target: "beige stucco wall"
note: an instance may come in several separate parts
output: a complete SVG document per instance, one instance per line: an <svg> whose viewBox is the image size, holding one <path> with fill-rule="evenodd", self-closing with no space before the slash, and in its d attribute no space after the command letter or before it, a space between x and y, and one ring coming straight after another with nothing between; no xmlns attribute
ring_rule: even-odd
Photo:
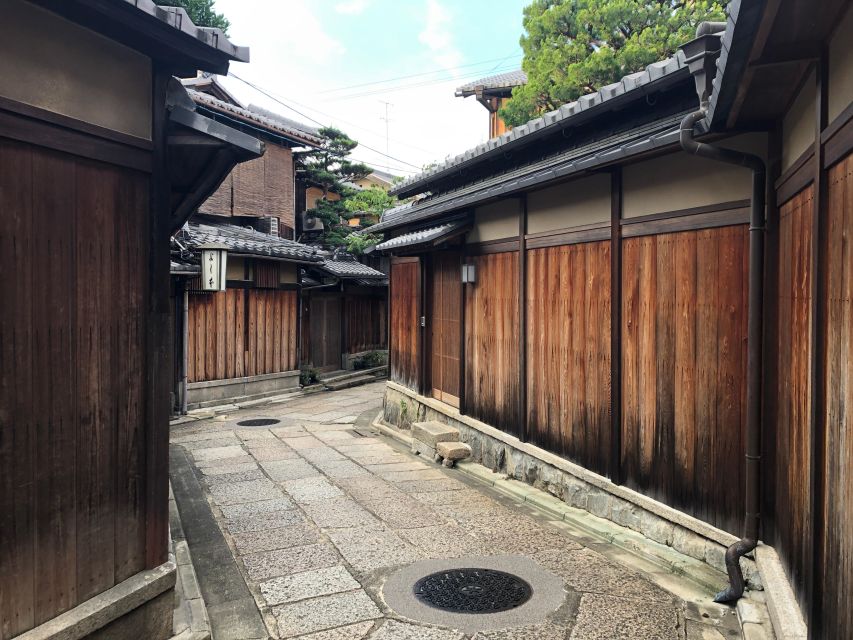
<svg viewBox="0 0 853 640"><path fill-rule="evenodd" d="M150 139L152 106L151 89L152 72L149 58L131 49L22 0L0 0L0 96L140 138Z"/></svg>
<svg viewBox="0 0 853 640"><path fill-rule="evenodd" d="M853 31L853 8L848 8L847 12L835 29L833 36L829 42L828 53L828 118L831 123L853 100L853 49L850 45L851 31Z"/></svg>
<svg viewBox="0 0 853 640"><path fill-rule="evenodd" d="M531 234L609 221L611 213L610 188L610 174L598 174L529 193L527 204L528 209L527 232Z"/></svg>
<svg viewBox="0 0 853 640"><path fill-rule="evenodd" d="M816 92L814 71L811 71L808 76L783 119L782 134L782 170L789 168L806 149L814 143L815 121L815 102Z"/></svg>
<svg viewBox="0 0 853 640"><path fill-rule="evenodd" d="M476 208L474 216L474 223L472 229L467 236L467 243L483 242L518 236L520 203L518 198L508 198L491 204Z"/></svg>
<svg viewBox="0 0 853 640"><path fill-rule="evenodd" d="M745 168L696 157L680 152L667 155L625 166L623 170L623 197L624 217L628 218L710 205L751 198L751 171ZM747 134L716 142L721 146L766 156L766 136L762 134Z"/></svg>
<svg viewBox="0 0 853 640"><path fill-rule="evenodd" d="M298 280L298 265L291 263L282 262L280 266L280 275L279 282L283 284L288 283L296 283Z"/></svg>
<svg viewBox="0 0 853 640"><path fill-rule="evenodd" d="M227 258L226 269L226 280L245 280L245 269L246 259L241 256L234 256L229 254ZM250 280L251 278L251 269L250 271Z"/></svg>

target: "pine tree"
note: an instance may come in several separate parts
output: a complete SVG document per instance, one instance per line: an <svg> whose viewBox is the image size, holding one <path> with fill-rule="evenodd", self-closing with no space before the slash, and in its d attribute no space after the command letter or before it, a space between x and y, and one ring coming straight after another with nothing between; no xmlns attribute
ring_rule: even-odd
<svg viewBox="0 0 853 640"><path fill-rule="evenodd" d="M526 85L514 88L512 97L499 113L510 126L518 126L539 115L617 81L625 75L644 69L647 65L675 54L679 46L692 38L698 23L708 20L722 20L727 0L534 0L524 11L523 23L525 32L520 41L524 53L523 68L529 77Z"/></svg>
<svg viewBox="0 0 853 640"><path fill-rule="evenodd" d="M320 148L302 153L297 157L297 171L301 178L308 184L322 189L323 195L308 213L316 216L323 222L324 232L317 240L322 244L329 246L339 246L346 244L346 238L354 229L340 222L351 217L353 212L347 209L346 200L359 192L347 184L371 174L372 170L368 165L351 160L349 156L359 144L343 132L333 127L324 127L319 132L325 141ZM330 194L336 194L341 199L330 199Z"/></svg>

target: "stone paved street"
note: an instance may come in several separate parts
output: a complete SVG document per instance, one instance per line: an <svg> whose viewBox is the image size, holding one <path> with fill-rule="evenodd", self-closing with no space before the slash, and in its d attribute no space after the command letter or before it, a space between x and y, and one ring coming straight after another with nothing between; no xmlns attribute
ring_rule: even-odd
<svg viewBox="0 0 853 640"><path fill-rule="evenodd" d="M383 383L352 389L306 396L172 427L173 486L203 594L208 602L215 638L263 637L263 631L227 631L228 620L239 626L239 608L253 599L269 637L311 640L455 640L460 638L529 640L638 638L643 639L740 638L733 610L710 604L710 593L680 577L644 570L652 564L616 562L628 554L607 554L607 544L595 544L521 503L493 491L458 469L446 469L412 455L400 442L371 432L369 423L381 407ZM504 629L464 630L408 617L388 606L382 587L398 569L422 561L447 561L474 556L512 563L532 560L542 573L563 582L562 605L532 622L520 619ZM261 416L280 420L275 426L242 428L236 422ZM209 530L187 520L206 508L214 515ZM239 596L244 585L226 575L229 563L235 564L252 598ZM190 504L191 486L200 487L198 504ZM182 476L174 461L183 460L188 472ZM215 546L222 537L228 546Z"/></svg>

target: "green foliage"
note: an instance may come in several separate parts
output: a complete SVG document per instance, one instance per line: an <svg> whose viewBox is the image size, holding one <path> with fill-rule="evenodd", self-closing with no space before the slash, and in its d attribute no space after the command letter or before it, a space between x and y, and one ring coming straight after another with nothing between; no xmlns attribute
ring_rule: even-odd
<svg viewBox="0 0 853 640"><path fill-rule="evenodd" d="M707 20L723 20L726 0L534 0L524 11L523 25L526 33L519 39L524 52L523 67L528 77L527 85L514 88L512 97L500 111L501 116L510 126L518 126L543 113L616 81L628 74L639 71L654 62L674 55L679 45L693 38L697 24Z"/></svg>
<svg viewBox="0 0 853 640"><path fill-rule="evenodd" d="M214 8L215 0L158 0L157 4L165 6L172 6L184 8L196 26L219 28L227 35L230 24L229 20L222 14L215 11Z"/></svg>
<svg viewBox="0 0 853 640"><path fill-rule="evenodd" d="M381 241L381 237L379 235L371 234L356 234L352 233L345 237L345 241L346 247L348 252L354 255L361 255L369 248L376 245Z"/></svg>
<svg viewBox="0 0 853 640"><path fill-rule="evenodd" d="M302 386L306 386L319 382L318 373L315 369L311 368L305 368L300 371L300 383Z"/></svg>
<svg viewBox="0 0 853 640"><path fill-rule="evenodd" d="M390 195L385 191L377 187L372 187L361 190L355 193L345 201L345 207L348 212L353 213L363 213L372 216L378 217L387 209L392 207L396 202L396 198Z"/></svg>

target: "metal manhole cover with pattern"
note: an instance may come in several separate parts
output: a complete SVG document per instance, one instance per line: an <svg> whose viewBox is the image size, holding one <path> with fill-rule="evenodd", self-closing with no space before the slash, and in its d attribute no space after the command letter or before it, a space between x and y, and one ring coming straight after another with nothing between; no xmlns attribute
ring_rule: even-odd
<svg viewBox="0 0 853 640"><path fill-rule="evenodd" d="M257 418L251 419L244 420L237 422L237 426L246 427L263 427L275 425L280 423L280 420L276 419L268 418Z"/></svg>
<svg viewBox="0 0 853 640"><path fill-rule="evenodd" d="M532 587L524 580L514 575L493 569L473 568L462 568L438 572L426 576L417 581L414 586L414 595L423 603L431 607L451 612L481 614L501 612L516 608L527 602L533 595Z"/></svg>

